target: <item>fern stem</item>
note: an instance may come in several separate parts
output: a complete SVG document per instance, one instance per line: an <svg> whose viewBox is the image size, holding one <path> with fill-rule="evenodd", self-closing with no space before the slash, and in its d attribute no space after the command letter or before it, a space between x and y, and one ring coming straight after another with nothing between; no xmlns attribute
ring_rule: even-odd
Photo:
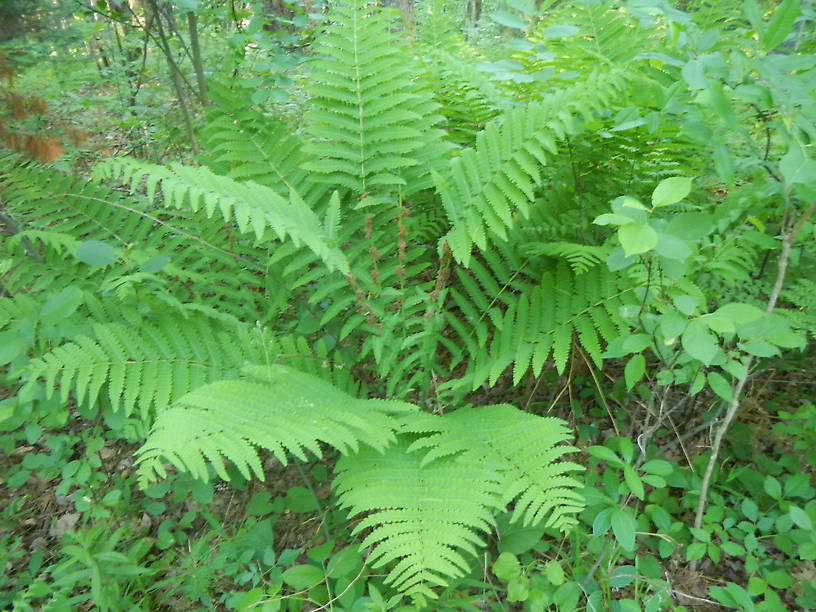
<svg viewBox="0 0 816 612"><path fill-rule="evenodd" d="M576 349L577 348L586 364L597 389L602 402L609 416L614 429L617 436L620 436L620 432L617 423L600 384L594 371L594 367L593 365L584 351L578 343L575 344Z"/></svg>
<svg viewBox="0 0 816 612"><path fill-rule="evenodd" d="M300 462L295 462L295 466L300 475L305 486L312 496L318 509L319 514L322 518L321 524L321 528L327 541L331 540L331 535L326 525L326 518L327 514L316 493L312 485L310 480L301 466Z"/></svg>

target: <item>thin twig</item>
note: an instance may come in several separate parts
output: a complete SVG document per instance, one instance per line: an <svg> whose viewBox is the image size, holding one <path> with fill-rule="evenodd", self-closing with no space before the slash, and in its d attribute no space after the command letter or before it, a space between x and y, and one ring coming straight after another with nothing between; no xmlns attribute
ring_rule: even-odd
<svg viewBox="0 0 816 612"><path fill-rule="evenodd" d="M750 369L755 357L750 355L745 365L745 374L736 384L727 410L722 422L717 429L712 446L712 451L701 482L701 489L694 522L694 528L700 528L706 507L708 491L713 471L717 461L723 438L741 405L740 397L750 376ZM784 283L791 246L799 232L816 209L816 201L814 201L802 215L793 229L783 234L782 245L778 262L778 271L775 284L769 297L766 308L766 314L771 314L775 308ZM696 568L696 560L690 566L693 572Z"/></svg>

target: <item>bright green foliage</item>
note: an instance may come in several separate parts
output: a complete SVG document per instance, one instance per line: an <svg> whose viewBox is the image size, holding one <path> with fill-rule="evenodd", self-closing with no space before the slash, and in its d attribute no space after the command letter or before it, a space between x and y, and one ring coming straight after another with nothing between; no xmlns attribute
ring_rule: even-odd
<svg viewBox="0 0 816 612"><path fill-rule="evenodd" d="M500 268L489 269L474 261L469 272L459 271L460 287L451 290L451 297L461 310L464 320L450 316L449 320L470 354L471 367L462 382L468 381L473 389L489 379L492 385L507 367L513 365L513 380L517 383L531 367L536 377L551 355L559 372L564 370L575 333L581 345L597 365L601 364L601 339L608 342L616 338L629 325L620 315L621 306L633 301L632 287L619 288L617 278L602 266L596 266L579 275L574 274L562 260L553 271L542 272L538 283L527 281L525 294L511 300L505 299L513 285L512 281L505 281L499 274L507 273Z"/></svg>
<svg viewBox="0 0 816 612"><path fill-rule="evenodd" d="M507 586L507 599L535 609L604 609L612 588L632 588L625 605L657 609L670 598L656 555L670 557L678 545L687 559L759 553L758 533L787 555L813 555L811 486L793 479L799 465L758 467L791 477L758 481L743 469L728 476L767 495L768 524L753 530L732 507L727 526L714 515L692 531L680 522L689 509L663 495L670 485L700 496L700 470L685 470L660 458L656 438L688 421L713 423L757 365L804 345L803 331L814 334L812 224L788 245L794 223L813 200L814 60L792 50L808 41L795 24L810 24L799 1L788 0L771 12L745 2L745 16L726 15L723 29L661 3L573 2L486 7L477 47L455 32L465 17L453 2L421 2L416 39L401 32L394 12L360 2L336 3L326 20L286 105L254 106L251 81L212 84L197 166L117 158L99 165L88 182L8 156L0 158L0 212L9 214L0 248L0 365L13 396L0 402L0 422L32 421L23 434L32 446L42 433L36 421L101 416L141 442L139 477L149 492L187 478L198 500L212 498L211 479L269 478L269 466L324 457L322 480L338 455L334 496L324 514L355 519L354 561L330 581L332 538L306 552L311 565L290 566L302 551L290 549L275 588L308 589L313 604L331 605L335 593L345 609L394 607L405 592L420 606L436 595L458 597L487 538L495 529L503 556L492 568ZM625 421L632 438L606 436L582 490L566 423L536 412L551 402L553 410L572 410L584 443ZM99 441L84 439L88 464L65 466L64 482L82 484L75 503L90 505L104 478L90 471ZM780 251L799 283L781 292L799 311L765 314ZM26 460L53 479L76 440ZM577 559L571 568L547 540L552 528L570 532ZM721 602L747 606L761 590L757 585L712 591ZM370 575L354 586L364 555L398 593L382 597ZM224 603L239 610L272 596L259 586ZM306 504L253 497L252 516L282 505L301 513ZM773 559L761 560L765 586L790 582ZM274 559L269 521L251 560ZM496 394L514 402L523 392L530 413L505 404L474 407ZM204 540L189 550L190 574L209 560ZM212 608L205 579L184 588ZM757 520L758 509L741 503L743 518ZM99 516L119 500L103 494ZM643 584L660 592L642 603Z"/></svg>
<svg viewBox="0 0 816 612"><path fill-rule="evenodd" d="M134 188L144 179L148 198L152 199L159 187L164 198L164 203L168 208L189 209L197 213L202 207L209 219L218 211L226 222L234 221L241 233L253 233L258 241L263 240L266 229L271 228L281 241L289 236L297 246L303 242L322 259L330 271L336 269L346 273L349 267L343 255L334 247L316 215L295 191L290 191L288 201L266 186L248 182L239 182L229 178L216 175L206 168L196 168L175 164L168 169L157 165L129 160L125 162L112 160L97 167L97 177L120 178Z"/></svg>
<svg viewBox="0 0 816 612"><path fill-rule="evenodd" d="M487 250L489 236L507 240L507 229L515 225L514 214L520 212L525 218L530 216L529 205L535 198L535 189L541 182L541 168L558 152L556 140L572 135L578 130L578 117L590 118L592 113L625 93L626 78L622 73L606 72L591 76L579 84L548 96L543 100L509 112L490 122L478 136L475 148L463 150L461 156L452 160L446 173L435 173L435 181L452 228L447 238L455 258L467 266L470 259L470 251L473 243L482 250Z"/></svg>
<svg viewBox="0 0 816 612"><path fill-rule="evenodd" d="M417 63L401 38L388 29L394 25L394 15L386 10L370 12L357 0L351 3L339 2L332 9L333 24L326 29L317 46L307 90L316 106L306 114L307 128L313 139L310 149L314 159L304 164L304 168L316 174L320 181L348 188L361 199L362 207L389 202L379 198L398 189L407 196L429 186L428 163L440 154L440 131L433 126L442 118L434 114L436 107L427 91L420 88L413 80Z"/></svg>
<svg viewBox="0 0 816 612"><path fill-rule="evenodd" d="M326 195L325 185L307 180L308 172L300 166L307 158L303 151L303 140L293 132L291 126L246 107L241 95L248 95L244 90L232 91L222 84L211 84L209 93L215 105L208 109L208 121L202 126L199 138L206 151L199 157L202 164L211 170L239 181L252 181L270 188L286 199L293 192L299 193L309 206L313 207Z"/></svg>
<svg viewBox="0 0 816 612"><path fill-rule="evenodd" d="M382 452L393 440L397 424L394 415L414 408L402 402L377 400L358 400L317 378L278 365L254 370L259 380L220 381L201 387L179 399L176 405L160 414L147 442L140 451L140 477L144 483L167 475L161 460L165 458L178 468L204 480L209 480L205 457L222 479L229 480L222 458L232 462L247 479L253 474L263 480L264 471L255 450L255 446L271 450L282 464L287 464L286 450L305 462L307 451L319 457L323 455L318 442L324 442L345 453L356 452L362 442Z"/></svg>
<svg viewBox="0 0 816 612"><path fill-rule="evenodd" d="M221 324L198 314L184 319L169 317L158 318L152 323L142 321L137 328L115 323L95 324L91 336L81 336L57 348L29 364L30 386L41 376L45 379L47 393L51 394L59 382L63 401L72 393L78 404L95 404L101 388L106 385L110 404L128 414L137 406L147 422L152 409L160 411L187 392L209 382L235 376L246 359L258 360L261 352L250 341L242 327Z"/></svg>
<svg viewBox="0 0 816 612"><path fill-rule="evenodd" d="M409 450L429 449L421 463L422 467L450 457L468 464L486 464L498 471L502 506L513 504L512 522L522 518L525 526L543 522L546 526L564 530L574 523L574 514L583 508L583 498L575 490L581 483L567 474L583 470L582 466L560 460L564 454L577 449L562 444L570 436L564 422L555 418L543 418L522 412L508 404L474 408L463 408L441 419L417 418L415 422L409 421L408 429L421 432L436 431L412 444Z"/></svg>
<svg viewBox="0 0 816 612"><path fill-rule="evenodd" d="M439 461L425 466L421 454L409 452L408 442L390 446L384 455L368 450L341 459L337 466L338 474L336 481L340 504L350 509L352 515L368 514L355 528L354 533L372 529L360 547L374 546L369 558L375 568L398 561L385 580L400 590L433 598L432 585L446 585L450 579L463 575L470 567L463 550L473 557L484 542L477 532L488 532L493 522L492 515L499 505L500 485L495 468L484 462L471 460Z"/></svg>

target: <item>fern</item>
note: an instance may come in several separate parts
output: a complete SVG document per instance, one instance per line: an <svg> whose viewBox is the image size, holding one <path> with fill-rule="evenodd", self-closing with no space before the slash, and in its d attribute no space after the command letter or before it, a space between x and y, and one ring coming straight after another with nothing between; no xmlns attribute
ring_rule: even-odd
<svg viewBox="0 0 816 612"><path fill-rule="evenodd" d="M428 163L442 153L440 131L433 126L442 118L434 114L435 108L429 93L413 81L411 65L416 63L399 35L391 31L395 13L370 7L361 2L349 3L340 2L334 5L330 17L331 24L323 34L317 47L307 90L316 106L306 114L307 130L313 140L309 147L314 160L303 165L318 180L345 187L364 200L360 206L394 203L389 197L399 190L407 196L429 186Z"/></svg>
<svg viewBox="0 0 816 612"><path fill-rule="evenodd" d="M553 242L545 243L529 242L524 245L523 250L526 254L533 256L544 256L562 257L569 263L571 270L578 276L593 267L604 262L610 250L602 246L596 246L565 242Z"/></svg>
<svg viewBox="0 0 816 612"><path fill-rule="evenodd" d="M160 411L185 393L210 381L234 377L247 359L260 359L258 348L253 349L247 334L240 326L219 324L202 315L186 317L163 317L150 322L142 320L136 328L113 322L94 324L92 335L81 336L31 361L27 368L28 389L42 376L45 380L46 391L50 396L59 385L63 403L71 391L78 404L95 404L102 388L106 387L109 404L129 415L137 406L144 421L148 421L153 412Z"/></svg>
<svg viewBox="0 0 816 612"><path fill-rule="evenodd" d="M254 447L268 448L285 465L287 460L286 450L303 461L307 459L306 451L322 457L320 442L326 443L345 453L358 451L361 443L381 451L394 441L398 423L395 416L413 409L411 405L396 401L358 400L318 378L278 365L246 370L255 378L216 382L202 387L178 399L176 404L159 415L144 446L139 451L139 478L144 484L166 475L161 458L165 458L176 467L204 480L210 479L205 458L221 478L230 480L222 460L230 460L247 480L253 475L264 480L264 471Z"/></svg>
<svg viewBox="0 0 816 612"><path fill-rule="evenodd" d="M96 176L114 178L121 177L135 189L142 179L146 180L147 196L152 199L158 187L162 189L165 205L169 207L182 208L190 207L194 212L203 207L209 218L218 210L226 222L234 221L242 233L253 232L258 241L262 239L267 229L272 229L280 239L291 237L295 244L303 243L322 259L330 270L348 271L348 265L342 254L332 242L315 213L307 207L297 192L292 192L288 201L269 188L249 182L242 183L214 174L205 168L193 168L176 164L168 168L136 161L119 159L109 161L97 167Z"/></svg>
<svg viewBox="0 0 816 612"><path fill-rule="evenodd" d="M286 198L292 193L298 193L313 210L326 198L325 185L309 180L307 171L300 167L307 159L303 149L304 144L299 136L293 133L290 126L282 121L246 108L246 90L230 91L225 85L211 84L209 91L216 104L208 109L208 119L199 132L200 143L207 151L198 158L200 162L216 173L242 182L249 181L266 186Z"/></svg>
<svg viewBox="0 0 816 612"><path fill-rule="evenodd" d="M535 190L542 180L541 169L558 151L556 140L578 131L578 116L591 117L593 112L624 93L626 80L623 74L609 72L592 76L586 81L523 107L509 111L487 125L479 135L474 149L465 149L460 157L454 159L445 174L435 174L435 182L452 227L447 238L456 260L468 265L472 244L484 251L487 247L489 234L506 241L507 229L515 225L514 214L519 211L523 217L529 217L531 202L535 200Z"/></svg>
<svg viewBox="0 0 816 612"><path fill-rule="evenodd" d="M360 547L373 547L367 559L376 568L397 561L386 577L386 583L411 595L436 596L429 586L447 585L449 580L464 575L469 569L469 564L460 550L475 557L477 548L485 544L478 532L487 532L493 524L493 513L498 507L500 490L496 472L482 462L446 461L423 466L421 454L409 452L409 444L403 441L388 448L384 454L368 450L343 458L338 462L336 483L341 507L349 508L351 515L368 514L355 528L353 535L371 528Z"/></svg>
<svg viewBox="0 0 816 612"><path fill-rule="evenodd" d="M385 581L408 594L434 597L430 585L443 585L469 571L468 557L476 556L475 546L483 545L480 534L492 528L494 514L514 502L513 521L524 516L524 524L544 523L552 528L567 529L575 522L574 514L583 509L583 499L575 490L581 483L565 474L582 469L578 464L558 461L564 454L577 449L562 444L569 437L564 422L554 418L544 419L521 412L509 405L458 410L441 418L424 413L408 413L403 431L422 436L412 444L404 441L390 447L382 454L369 450L342 458L338 463L335 482L341 506L349 508L352 515L366 514L353 533L369 530L360 548L372 547L368 558L375 568L395 562Z"/></svg>
<svg viewBox="0 0 816 612"><path fill-rule="evenodd" d="M472 266L471 275L459 271L462 289L451 290L451 297L460 310L460 315L450 314L447 319L470 354L467 374L461 380L447 384L452 390L467 382L474 390L487 379L493 386L506 368L513 365L513 380L516 385L530 368L537 377L551 354L559 373L564 371L575 336L599 368L602 360L601 340L609 342L629 327L620 314L621 306L634 297L634 285L619 290L616 278L603 267L597 266L576 277L564 262L560 261L553 272L544 273L538 284L528 289L525 294L507 300L507 306L502 310L500 296L505 292L488 270L479 265Z"/></svg>
<svg viewBox="0 0 816 612"><path fill-rule="evenodd" d="M522 519L525 526L544 522L545 526L567 531L576 521L574 514L582 510L585 502L577 490L582 484L567 474L584 470L581 465L560 460L564 454L579 450L563 444L571 435L563 420L551 417L543 418L520 411L512 406L504 404L474 408L462 408L440 419L416 418L417 430L422 433L434 428L437 433L423 437L411 445L409 452L428 449L420 465L432 464L440 459L453 457L470 464L487 464L500 471L501 507L513 504L512 522ZM405 429L412 430L410 421Z"/></svg>

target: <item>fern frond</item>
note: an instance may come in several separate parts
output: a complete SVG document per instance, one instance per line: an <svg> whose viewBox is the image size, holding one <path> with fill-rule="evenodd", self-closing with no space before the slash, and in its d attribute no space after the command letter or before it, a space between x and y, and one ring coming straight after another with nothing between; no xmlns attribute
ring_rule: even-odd
<svg viewBox="0 0 816 612"><path fill-rule="evenodd" d="M485 544L478 532L487 532L493 524L492 512L496 509L500 492L495 470L483 461L441 461L424 465L421 454L409 452L409 442L402 441L389 447L382 453L367 449L339 460L335 482L341 507L350 509L351 515L367 514L352 533L371 529L360 548L372 547L368 558L374 567L381 567L396 561L386 578L387 583L408 594L436 597L430 586L447 585L450 579L464 575L470 568L465 556L476 556L476 548Z"/></svg>
<svg viewBox="0 0 816 612"><path fill-rule="evenodd" d="M239 182L230 178L216 175L204 167L197 168L174 164L169 168L132 159L119 158L101 163L95 170L96 177L121 178L136 191L141 181L145 181L148 196L151 200L160 186L166 207L197 211L202 208L210 218L218 211L226 222L235 222L241 232L254 234L260 242L267 229L272 229L279 239L291 238L295 244L304 244L320 257L330 270L348 271L348 264L344 256L329 238L319 219L295 191L291 191L288 201L269 188L252 182Z"/></svg>
<svg viewBox="0 0 816 612"><path fill-rule="evenodd" d="M546 59L542 59L541 54L535 54L536 62L527 70L546 70L553 73L553 78L560 78L567 82L579 75L586 75L595 70L600 62L609 65L624 66L639 54L649 49L656 37L653 29L641 26L619 2L590 2L565 3L548 12L545 18L540 21L529 35L529 40L535 44L545 44L547 50ZM565 36L566 26L574 31ZM549 29L557 25L557 34Z"/></svg>
<svg viewBox="0 0 816 612"><path fill-rule="evenodd" d="M502 289L490 271L480 265L472 266L470 272L458 271L461 287L451 288L451 296L461 311L459 316L451 312L447 319L470 353L468 372L460 381L450 383L450 389L467 382L474 390L487 379L492 386L506 369L513 364L513 380L516 385L531 367L534 376L538 376L551 355L559 373L564 371L575 335L597 366L601 365L602 341L609 342L629 327L620 314L621 306L635 299L633 283L620 290L617 277L602 266L596 266L579 275L572 273L564 260L560 260L554 271L544 273L538 283L521 295Z"/></svg>
<svg viewBox="0 0 816 612"><path fill-rule="evenodd" d="M223 459L233 462L245 478L255 475L263 481L264 475L255 447L269 449L282 463L287 464L287 451L303 461L307 459L306 451L322 457L321 442L331 445L343 453L358 452L362 443L382 452L394 440L398 422L395 416L413 410L414 406L397 401L375 400L358 400L320 379L279 365L250 370L256 378L216 382L199 388L180 398L174 406L160 413L144 446L138 451L139 479L144 484L166 475L162 459L200 479L209 480L207 461L221 478L229 480Z"/></svg>
<svg viewBox="0 0 816 612"><path fill-rule="evenodd" d="M309 148L314 159L303 165L317 180L343 186L368 200L362 205L367 206L390 202L390 196L399 191L407 196L429 186L427 162L441 154L441 132L433 126L442 118L435 114L435 106L429 93L414 82L418 65L399 34L393 31L395 13L356 0L335 3L328 20L330 24L321 37L317 48L307 89L315 107L306 113L307 131L313 139Z"/></svg>
<svg viewBox="0 0 816 612"><path fill-rule="evenodd" d="M208 119L199 131L199 143L208 152L199 157L200 162L218 174L224 175L239 181L252 181L270 188L286 198L293 192L299 193L310 208L314 209L321 200L325 199L325 186L308 180L308 173L300 166L306 159L300 137L284 122L247 108L245 91L231 92L225 84L211 83L208 91L215 104L207 109Z"/></svg>
<svg viewBox="0 0 816 612"><path fill-rule="evenodd" d="M409 447L409 452L428 449L420 465L426 466L447 458L458 457L461 461L497 466L501 475L502 506L514 504L512 522L522 519L525 526L544 522L546 526L564 530L576 523L575 514L583 510L584 500L577 490L582 484L568 474L585 469L576 463L561 461L563 455L578 451L574 447L565 444L572 435L563 419L542 417L523 412L510 405L498 405L459 409L439 419L423 419L417 433L422 433L434 425L438 432L421 438ZM413 431L409 422L406 430Z"/></svg>
<svg viewBox="0 0 816 612"><path fill-rule="evenodd" d="M29 386L42 377L50 396L59 386L63 403L71 392L78 404L95 404L103 386L107 386L107 396L112 406L129 414L137 407L146 421L152 411L160 411L188 391L211 381L236 376L245 360L258 360L260 356L240 326L220 325L208 317L192 315L186 318L166 316L150 322L144 320L135 328L119 323L100 323L93 326L93 335L83 335L31 361L25 373Z"/></svg>
<svg viewBox="0 0 816 612"><path fill-rule="evenodd" d="M611 69L605 73L596 73L585 81L548 96L543 100L507 112L489 123L478 136L475 149L464 149L461 156L453 160L445 173L435 175L436 186L452 227L447 238L455 258L467 266L473 244L482 250L488 249L488 235L507 240L507 230L515 225L514 216L518 211L525 218L529 217L531 203L535 198L535 190L541 182L541 169L558 151L556 141L577 132L579 117L590 118L596 110L604 108L625 92L626 76Z"/></svg>
<svg viewBox="0 0 816 612"><path fill-rule="evenodd" d="M563 257L569 264L573 272L578 275L597 265L602 264L611 250L607 247L559 241L546 243L538 242L530 242L523 245L522 249L527 255L542 256Z"/></svg>

